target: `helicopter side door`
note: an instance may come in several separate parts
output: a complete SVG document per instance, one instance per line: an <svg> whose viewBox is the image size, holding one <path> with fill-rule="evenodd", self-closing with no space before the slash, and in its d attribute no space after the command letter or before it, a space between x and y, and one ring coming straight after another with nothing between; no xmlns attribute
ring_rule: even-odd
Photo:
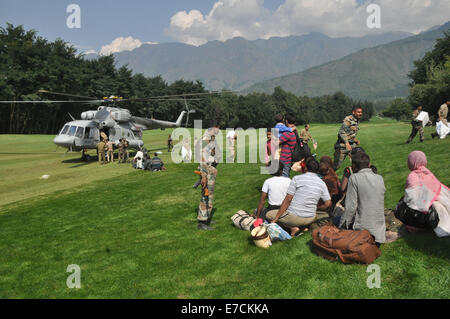
<svg viewBox="0 0 450 319"><path fill-rule="evenodd" d="M77 126L76 128L75 135L74 143L76 147L83 147L83 143L84 144L82 140L84 135L85 128L81 126Z"/></svg>
<svg viewBox="0 0 450 319"><path fill-rule="evenodd" d="M98 128L94 127L89 127L88 125L85 129L84 135L83 142L85 148L96 148L96 146L99 140L99 132Z"/></svg>

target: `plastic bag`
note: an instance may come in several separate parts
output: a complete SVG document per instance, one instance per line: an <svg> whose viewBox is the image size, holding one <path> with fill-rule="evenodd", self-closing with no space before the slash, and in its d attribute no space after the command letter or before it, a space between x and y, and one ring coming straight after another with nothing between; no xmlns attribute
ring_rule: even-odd
<svg viewBox="0 0 450 319"><path fill-rule="evenodd" d="M288 233L282 228L278 224L274 223L270 223L269 225L267 222L267 231L269 234L270 238L272 242L275 241L279 240L281 241L288 240L292 239L291 235Z"/></svg>

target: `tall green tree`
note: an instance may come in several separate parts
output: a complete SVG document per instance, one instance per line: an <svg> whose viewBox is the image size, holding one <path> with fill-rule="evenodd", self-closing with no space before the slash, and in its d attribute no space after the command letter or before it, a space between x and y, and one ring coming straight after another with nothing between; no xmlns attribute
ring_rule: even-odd
<svg viewBox="0 0 450 319"><path fill-rule="evenodd" d="M430 113L430 119L435 118L440 105L450 98L450 33L446 33L444 38L437 40L436 44L433 50L427 53L423 59L415 62L416 68L409 75L412 80L410 92L408 99L410 103L415 106L419 104L423 106L424 110Z"/></svg>

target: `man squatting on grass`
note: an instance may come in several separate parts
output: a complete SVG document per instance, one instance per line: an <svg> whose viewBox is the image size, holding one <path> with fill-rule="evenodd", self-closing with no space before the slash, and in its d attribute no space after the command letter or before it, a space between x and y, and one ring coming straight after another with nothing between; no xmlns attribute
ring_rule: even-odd
<svg viewBox="0 0 450 319"><path fill-rule="evenodd" d="M316 220L316 211L326 211L331 205L331 199L326 185L317 174L319 169L319 163L312 157L306 159L306 173L293 177L288 189L287 194L281 205L280 209L267 212L267 219L271 220L271 223L277 223L281 226L290 230L291 236L295 236L301 233L303 227L308 226ZM317 206L319 199L323 199L324 205Z"/></svg>

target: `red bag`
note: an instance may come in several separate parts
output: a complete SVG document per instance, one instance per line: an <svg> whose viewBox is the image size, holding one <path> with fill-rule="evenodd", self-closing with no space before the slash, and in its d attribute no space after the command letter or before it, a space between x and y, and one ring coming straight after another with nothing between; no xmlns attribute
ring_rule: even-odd
<svg viewBox="0 0 450 319"><path fill-rule="evenodd" d="M330 260L335 260L339 258L343 263L359 263L368 264L372 263L375 259L381 255L381 251L376 245L374 238L367 230L347 230L339 229L332 225L325 225L312 231L313 245L316 254Z"/></svg>
<svg viewBox="0 0 450 319"><path fill-rule="evenodd" d="M263 220L262 218L258 218L253 224L253 225L255 228L261 225L262 223L263 225Z"/></svg>

